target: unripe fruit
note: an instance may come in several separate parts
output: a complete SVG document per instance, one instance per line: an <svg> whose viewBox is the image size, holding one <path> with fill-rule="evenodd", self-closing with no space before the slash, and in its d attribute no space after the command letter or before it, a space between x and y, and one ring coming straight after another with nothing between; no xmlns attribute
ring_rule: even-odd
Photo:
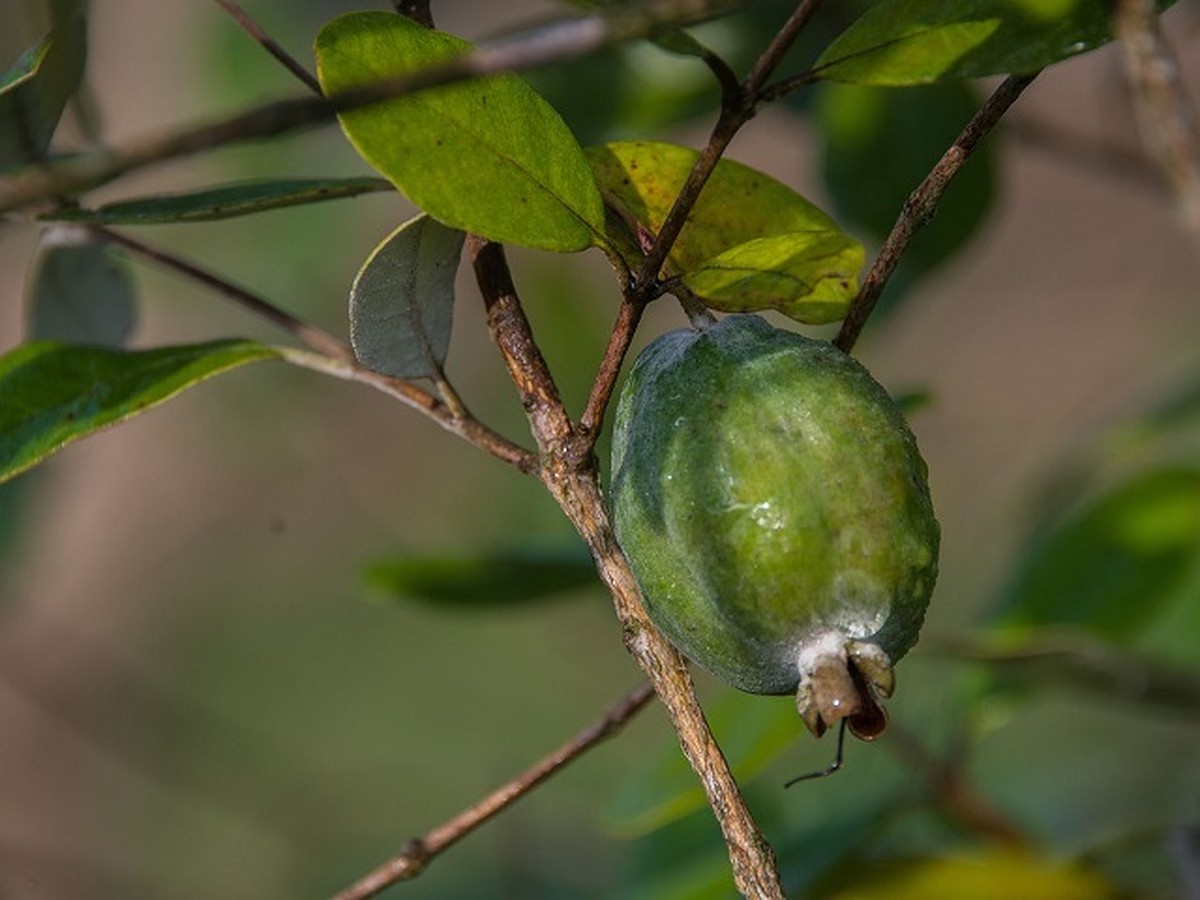
<svg viewBox="0 0 1200 900"><path fill-rule="evenodd" d="M636 360L618 403L614 430L612 496L615 530L641 587L649 616L684 654L740 690L764 694L795 693L802 719L817 736L843 717L859 737L875 737L887 722L877 699L892 694L894 663L915 644L936 576L939 530L931 505L924 462L896 404L860 364L828 343L774 328L758 316L737 315L702 330L678 330L659 337Z"/></svg>

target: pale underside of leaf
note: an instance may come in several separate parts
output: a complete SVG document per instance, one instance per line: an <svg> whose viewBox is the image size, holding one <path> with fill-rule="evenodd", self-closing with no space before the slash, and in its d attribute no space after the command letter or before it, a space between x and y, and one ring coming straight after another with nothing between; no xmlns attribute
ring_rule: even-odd
<svg viewBox="0 0 1200 900"><path fill-rule="evenodd" d="M440 378L448 349L452 322L455 274L465 235L423 214L399 227L375 249L356 277L350 294L350 327L352 347L360 363L376 371L401 378Z"/></svg>

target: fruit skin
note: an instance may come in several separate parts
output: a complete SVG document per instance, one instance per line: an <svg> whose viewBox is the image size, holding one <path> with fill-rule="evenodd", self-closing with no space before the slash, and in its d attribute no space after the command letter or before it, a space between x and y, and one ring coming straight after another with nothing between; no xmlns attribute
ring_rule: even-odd
<svg viewBox="0 0 1200 900"><path fill-rule="evenodd" d="M703 330L677 330L659 337L640 354L622 391L614 426L611 491L615 531L639 582L650 618L687 656L737 688L761 694L796 693L803 719L817 735L839 717L881 712L870 695L891 694L891 666L915 643L936 577L939 532L927 485L927 471L913 436L892 399L858 362L829 344L775 328L758 316L737 314Z"/></svg>

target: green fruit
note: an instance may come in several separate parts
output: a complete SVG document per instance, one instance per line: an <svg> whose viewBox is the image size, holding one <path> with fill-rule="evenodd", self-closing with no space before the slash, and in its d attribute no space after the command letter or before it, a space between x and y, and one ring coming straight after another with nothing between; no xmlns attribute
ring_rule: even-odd
<svg viewBox="0 0 1200 900"><path fill-rule="evenodd" d="M758 694L796 693L800 714L815 735L844 717L859 737L875 737L887 722L877 699L892 694L894 663L915 644L936 576L939 530L931 505L925 464L896 404L860 364L828 343L774 328L756 315L729 316L705 330L676 330L657 339L636 360L615 412L612 492L615 531L638 579L650 618L687 656L737 688Z"/></svg>

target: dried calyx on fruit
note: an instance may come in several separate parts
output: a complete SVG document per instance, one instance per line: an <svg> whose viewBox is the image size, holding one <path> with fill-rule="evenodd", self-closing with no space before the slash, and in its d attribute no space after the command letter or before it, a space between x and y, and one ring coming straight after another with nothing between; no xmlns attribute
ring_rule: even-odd
<svg viewBox="0 0 1200 900"><path fill-rule="evenodd" d="M659 337L639 355L616 409L611 492L616 532L641 587L650 618L687 656L740 690L760 694L795 693L800 715L815 736L843 719L857 737L877 737L887 722L879 699L892 695L894 663L915 644L936 576L939 535L927 484L927 471L912 434L893 400L859 363L830 344L775 328L758 316L737 315L702 330L678 330Z"/></svg>

